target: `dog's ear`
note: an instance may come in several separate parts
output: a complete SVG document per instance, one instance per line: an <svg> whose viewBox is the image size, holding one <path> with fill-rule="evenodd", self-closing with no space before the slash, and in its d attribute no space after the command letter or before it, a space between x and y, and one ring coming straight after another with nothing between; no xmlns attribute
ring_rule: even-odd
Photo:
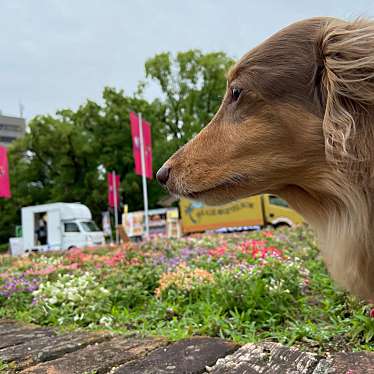
<svg viewBox="0 0 374 374"><path fill-rule="evenodd" d="M374 23L367 20L359 19L353 22L347 22L335 19L331 19L323 26L318 48L320 53L322 75L320 79L321 90L325 107L323 126L327 159L345 173L349 172L350 176L362 183L368 183L367 177L373 182L374 172Z"/></svg>

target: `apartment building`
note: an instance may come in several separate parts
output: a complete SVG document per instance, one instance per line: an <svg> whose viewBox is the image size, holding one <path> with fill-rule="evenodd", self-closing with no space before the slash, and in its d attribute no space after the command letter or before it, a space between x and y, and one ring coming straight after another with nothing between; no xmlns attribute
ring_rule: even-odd
<svg viewBox="0 0 374 374"><path fill-rule="evenodd" d="M26 124L25 119L23 118L0 115L0 145L8 147L10 143L16 139L21 137L25 134Z"/></svg>

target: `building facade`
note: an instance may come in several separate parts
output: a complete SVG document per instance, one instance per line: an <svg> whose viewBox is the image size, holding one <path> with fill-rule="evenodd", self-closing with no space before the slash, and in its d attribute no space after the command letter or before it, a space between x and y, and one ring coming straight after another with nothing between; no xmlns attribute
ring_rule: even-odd
<svg viewBox="0 0 374 374"><path fill-rule="evenodd" d="M7 147L13 141L18 138L22 137L25 133L26 127L26 123L24 118L6 116L0 115L0 145Z"/></svg>

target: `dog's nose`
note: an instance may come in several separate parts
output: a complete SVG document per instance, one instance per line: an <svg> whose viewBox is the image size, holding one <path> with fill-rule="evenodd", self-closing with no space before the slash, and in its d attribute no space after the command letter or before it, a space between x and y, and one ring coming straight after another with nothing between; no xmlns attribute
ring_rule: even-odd
<svg viewBox="0 0 374 374"><path fill-rule="evenodd" d="M161 185L165 185L167 182L169 177L170 171L170 167L166 166L162 166L158 171L156 175L156 177L158 181Z"/></svg>

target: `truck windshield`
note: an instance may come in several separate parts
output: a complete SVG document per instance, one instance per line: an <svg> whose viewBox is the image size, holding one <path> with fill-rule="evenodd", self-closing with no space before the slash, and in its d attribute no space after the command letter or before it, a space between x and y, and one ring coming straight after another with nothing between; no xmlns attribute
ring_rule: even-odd
<svg viewBox="0 0 374 374"><path fill-rule="evenodd" d="M95 232L100 231L95 222L93 221L83 221L82 223L81 221L81 226L82 226L84 231L87 232Z"/></svg>
<svg viewBox="0 0 374 374"><path fill-rule="evenodd" d="M287 208L289 207L287 202L286 201L282 199L277 196L270 195L269 198L269 200L270 204L282 207L286 207Z"/></svg>

